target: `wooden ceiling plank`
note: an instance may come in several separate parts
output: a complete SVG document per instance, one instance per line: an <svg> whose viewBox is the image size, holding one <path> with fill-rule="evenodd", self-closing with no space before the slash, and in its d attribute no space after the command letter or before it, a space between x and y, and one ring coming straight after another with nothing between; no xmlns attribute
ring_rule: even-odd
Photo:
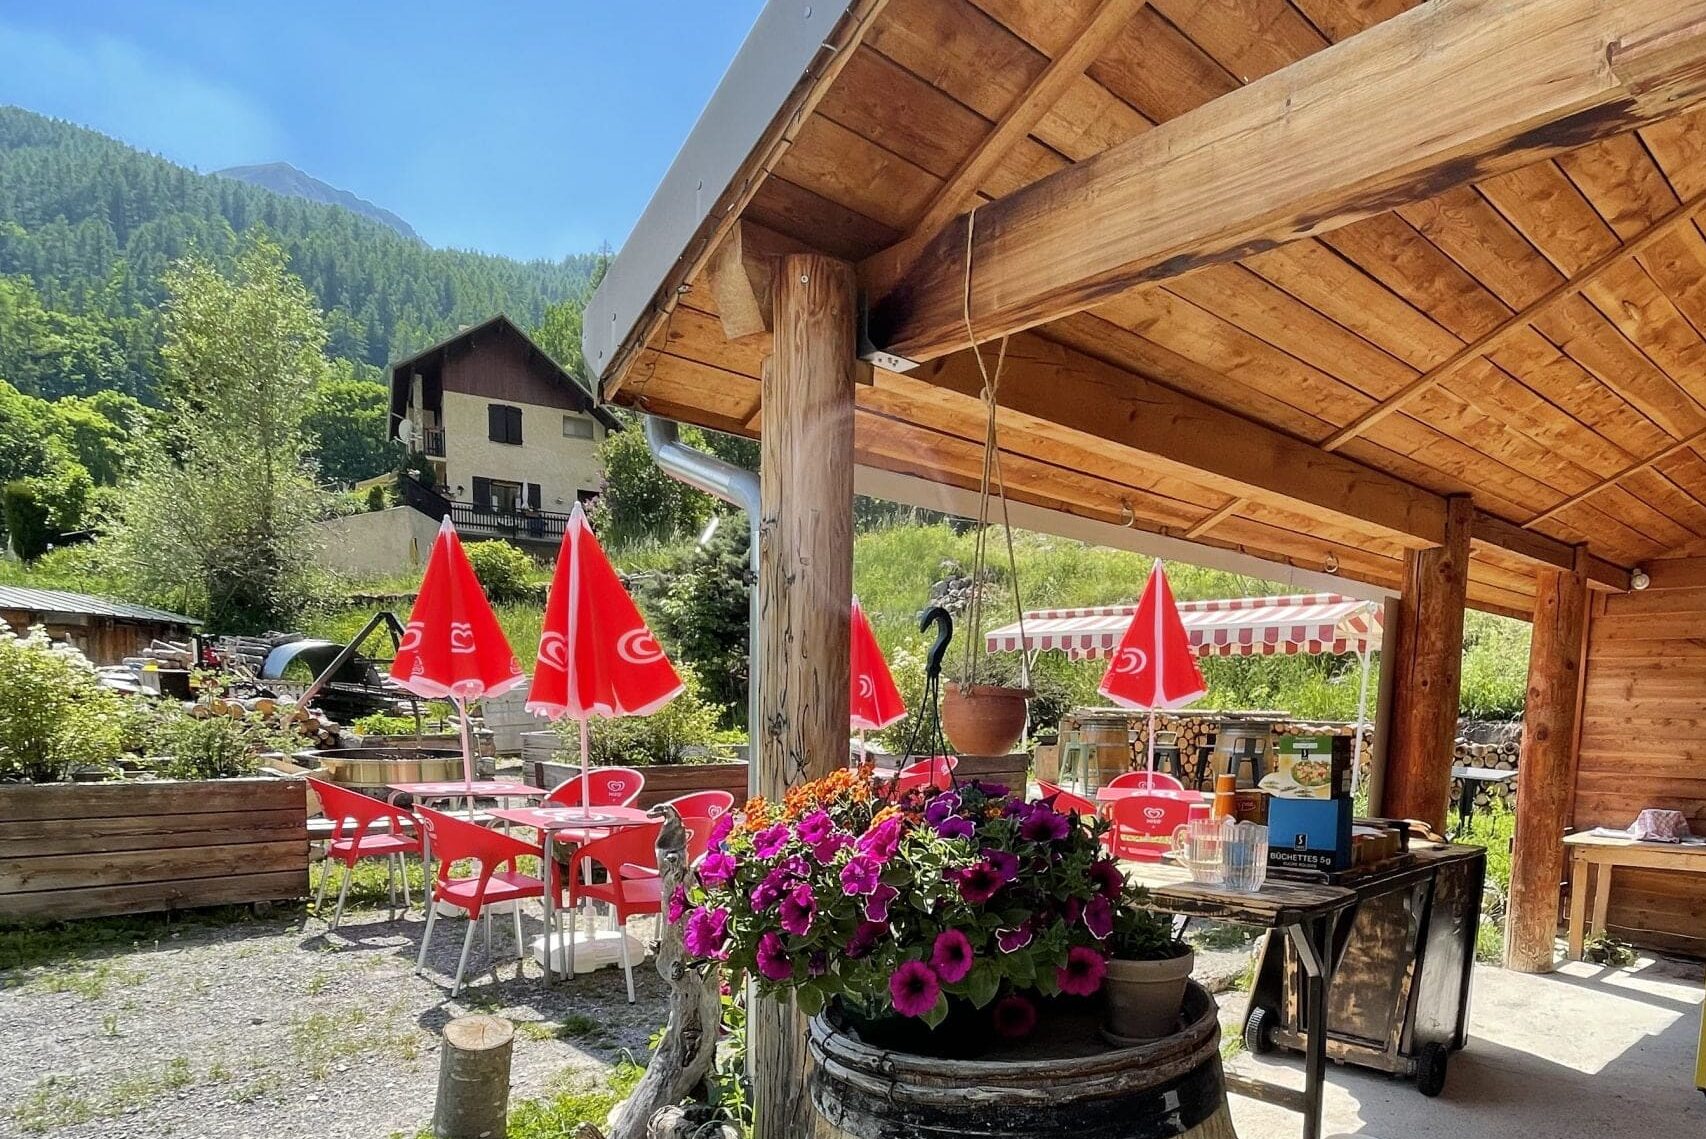
<svg viewBox="0 0 1706 1139"><path fill-rule="evenodd" d="M1680 204L1682 198L1673 189L1635 131L1603 139L1557 157L1558 167L1592 204L1619 238L1627 242L1653 225Z"/></svg>
<svg viewBox="0 0 1706 1139"><path fill-rule="evenodd" d="M1331 42L1338 42L1366 30L1374 25L1402 14L1415 4L1418 0L1292 0L1302 12Z"/></svg>
<svg viewBox="0 0 1706 1139"><path fill-rule="evenodd" d="M1667 118L1643 128L1638 133L1646 148L1659 166L1677 197L1684 198L1706 189L1706 108Z"/></svg>
<svg viewBox="0 0 1706 1139"><path fill-rule="evenodd" d="M1151 0L1156 9L1244 85L1285 67L1328 46L1326 38L1285 0L1245 0L1235 5L1216 0Z"/></svg>
<svg viewBox="0 0 1706 1139"><path fill-rule="evenodd" d="M1048 57L964 0L889 0L884 19L867 36L865 42L931 85L948 92L990 122L998 122L1048 64Z"/></svg>
<svg viewBox="0 0 1706 1139"><path fill-rule="evenodd" d="M818 194L782 176L773 173L763 181L743 216L752 221L811 244L815 247L838 257L855 260L898 239L899 231Z"/></svg>
<svg viewBox="0 0 1706 1139"><path fill-rule="evenodd" d="M1623 484L1633 496L1659 510L1688 532L1685 541L1706 537L1706 505L1672 480L1655 466L1626 477ZM1612 488L1611 493L1620 488Z"/></svg>
<svg viewBox="0 0 1706 1139"><path fill-rule="evenodd" d="M862 45L845 68L840 82L823 97L817 112L883 148L902 157L939 178L949 178L975 150L991 125L982 116L868 45ZM905 114L895 114L896 108L905 108Z"/></svg>
<svg viewBox="0 0 1706 1139"><path fill-rule="evenodd" d="M904 229L919 204L934 194L942 181L925 169L881 147L826 117L813 115L803 126L774 169L779 175L888 226Z"/></svg>
<svg viewBox="0 0 1706 1139"><path fill-rule="evenodd" d="M978 273L971 290L972 326L986 339L1042 323L1096 303L1116 291L1348 222L1686 109L1706 97L1706 17L1671 0L1516 0L1506 5L1427 4L1284 68L1114 148L972 212L926 241L901 243L862 264L875 342L902 357L928 360L967 343L961 312L968 254Z"/></svg>
<svg viewBox="0 0 1706 1139"><path fill-rule="evenodd" d="M1154 123L1164 123L1194 110L1240 87L1237 79L1153 8L1148 7L1138 12L1123 34L1115 38L1103 56L1089 67L1088 75Z"/></svg>
<svg viewBox="0 0 1706 1139"><path fill-rule="evenodd" d="M986 136L950 175L935 197L912 223L913 234L933 233L964 208L999 161L1029 135L1046 113L1127 24L1146 0L1102 0L1075 37L1042 70Z"/></svg>
<svg viewBox="0 0 1706 1139"><path fill-rule="evenodd" d="M1689 448L1706 437L1706 428L1671 444L1661 451L1635 463L1597 484L1567 498L1532 517L1522 524L1531 528L1575 504L1586 500L1605 487L1613 485L1629 475L1649 468L1660 461Z"/></svg>
<svg viewBox="0 0 1706 1139"><path fill-rule="evenodd" d="M1234 497L1223 506L1194 523L1185 531L1184 536L1189 539L1199 538L1229 518L1237 514L1248 505L1248 500L1242 497Z"/></svg>

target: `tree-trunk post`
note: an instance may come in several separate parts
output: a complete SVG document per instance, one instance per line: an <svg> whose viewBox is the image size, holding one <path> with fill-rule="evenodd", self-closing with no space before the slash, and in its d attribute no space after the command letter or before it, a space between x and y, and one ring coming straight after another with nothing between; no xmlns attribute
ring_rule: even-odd
<svg viewBox="0 0 1706 1139"><path fill-rule="evenodd" d="M444 1028L433 1130L434 1139L500 1139L507 1134L507 1111L514 1030L509 1020L489 1015L470 1015L451 1020Z"/></svg>
<svg viewBox="0 0 1706 1139"><path fill-rule="evenodd" d="M1578 551L1576 571L1542 570L1537 577L1527 692L1517 783L1516 818L1505 947L1505 966L1520 972L1548 972L1554 969L1561 882L1565 873L1564 833L1576 768L1576 726L1587 622L1588 585L1581 569L1583 555Z"/></svg>
<svg viewBox="0 0 1706 1139"><path fill-rule="evenodd" d="M759 794L777 802L790 785L829 774L848 763L854 399L856 366L856 279L851 265L820 254L792 254L782 259L774 285L773 354L765 369L762 393L762 531L759 594L761 618L761 722L756 728ZM813 1113L804 1084L807 1056L803 1027L791 1001L759 1000L749 1012L749 1046L757 1139L795 1139L813 1134Z"/></svg>
<svg viewBox="0 0 1706 1139"><path fill-rule="evenodd" d="M1449 498L1443 545L1407 552L1398 644L1389 665L1394 669L1393 706L1381 813L1392 817L1420 819L1437 829L1444 829L1450 795L1450 773L1458 719L1465 598L1474 507L1468 495Z"/></svg>

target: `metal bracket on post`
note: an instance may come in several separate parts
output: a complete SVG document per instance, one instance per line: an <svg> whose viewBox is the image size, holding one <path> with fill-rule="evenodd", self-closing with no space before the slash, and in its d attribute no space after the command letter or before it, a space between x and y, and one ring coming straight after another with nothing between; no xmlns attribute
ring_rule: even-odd
<svg viewBox="0 0 1706 1139"><path fill-rule="evenodd" d="M857 353L860 360L877 368L896 373L908 373L918 368L920 363L882 349L875 345L869 333L869 298L861 292L859 299L858 316Z"/></svg>

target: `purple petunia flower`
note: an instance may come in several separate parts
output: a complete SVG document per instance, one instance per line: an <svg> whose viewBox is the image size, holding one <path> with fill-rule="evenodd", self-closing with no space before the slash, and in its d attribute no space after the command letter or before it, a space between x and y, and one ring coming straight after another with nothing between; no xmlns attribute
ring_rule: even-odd
<svg viewBox="0 0 1706 1139"><path fill-rule="evenodd" d="M841 870L840 879L844 893L850 896L867 896L873 893L880 884L881 866L876 859L868 855L859 854L854 856Z"/></svg>
<svg viewBox="0 0 1706 1139"><path fill-rule="evenodd" d="M777 982L789 980L793 977L793 963L781 938L775 932L766 932L760 938L755 952L756 966L760 975L771 981Z"/></svg>
<svg viewBox="0 0 1706 1139"><path fill-rule="evenodd" d="M935 973L923 961L908 961L903 964L891 975L890 984L891 1001L896 1011L904 1016L922 1017L934 1009L940 997L940 983Z"/></svg>
<svg viewBox="0 0 1706 1139"><path fill-rule="evenodd" d="M963 899L974 904L981 904L988 901L1005 883L997 871L987 862L981 862L971 867L960 871L957 876L959 891Z"/></svg>
<svg viewBox="0 0 1706 1139"><path fill-rule="evenodd" d="M992 1011L993 1026L998 1034L1004 1038L1015 1039L1027 1036L1036 1027L1037 1013L1035 1005L1023 996L1013 994L1004 998L995 1005Z"/></svg>
<svg viewBox="0 0 1706 1139"><path fill-rule="evenodd" d="M670 924L676 924L680 923L687 906L686 889L678 884L672 892L669 899L667 913L667 919Z"/></svg>
<svg viewBox="0 0 1706 1139"><path fill-rule="evenodd" d="M866 920L875 923L884 923L888 921L889 907L898 896L899 890L891 885L879 883L866 902L864 910Z"/></svg>
<svg viewBox="0 0 1706 1139"><path fill-rule="evenodd" d="M1062 913L1067 924L1071 925L1078 922L1083 912L1083 903L1080 899L1073 897L1068 897L1062 908Z"/></svg>
<svg viewBox="0 0 1706 1139"><path fill-rule="evenodd" d="M1019 858L1010 852L997 849L985 849L982 854L987 863L1005 882L1013 881L1018 875L1020 867Z"/></svg>
<svg viewBox="0 0 1706 1139"><path fill-rule="evenodd" d="M1091 864L1089 871L1090 881L1099 893L1111 899L1117 897L1123 889L1125 882L1124 876L1113 859L1101 859Z"/></svg>
<svg viewBox="0 0 1706 1139"><path fill-rule="evenodd" d="M724 946L729 911L720 908L715 910L699 907L689 916L684 933L684 947L689 954L701 958L721 958L727 955Z"/></svg>
<svg viewBox="0 0 1706 1139"><path fill-rule="evenodd" d="M949 983L956 983L964 979L973 966L973 947L964 933L958 930L946 930L939 934L933 942L930 965L941 981Z"/></svg>
<svg viewBox="0 0 1706 1139"><path fill-rule="evenodd" d="M848 959L857 959L867 956L875 947L879 939L889 931L886 922L868 921L861 921L846 946L845 952Z"/></svg>
<svg viewBox="0 0 1706 1139"><path fill-rule="evenodd" d="M1013 929L997 929L997 947L1003 953L1011 953L1023 949L1031 943L1033 936L1032 924L1028 921Z"/></svg>
<svg viewBox="0 0 1706 1139"><path fill-rule="evenodd" d="M783 897L780 907L779 923L786 932L802 937L809 934L816 912L816 903L810 884L799 883Z"/></svg>
<svg viewBox="0 0 1706 1139"><path fill-rule="evenodd" d="M1062 992L1075 996L1091 996L1100 989L1106 972L1106 960L1102 955L1087 947L1075 946L1069 950L1066 963L1057 970L1057 984Z"/></svg>
<svg viewBox="0 0 1706 1139"><path fill-rule="evenodd" d="M735 812L730 811L719 815L714 821L710 834L709 843L710 847L720 847L724 840L731 831L735 821Z"/></svg>
<svg viewBox="0 0 1706 1139"><path fill-rule="evenodd" d="M1004 784L993 782L975 781L973 785L977 787L985 796L991 799L999 799L1004 798L1009 794L1010 790L1008 786Z"/></svg>
<svg viewBox="0 0 1706 1139"><path fill-rule="evenodd" d="M1064 840L1070 833L1071 823L1068 817L1058 813L1050 806L1040 803L1032 806L1028 814L1020 824L1019 835L1023 840L1033 842L1050 842Z"/></svg>
<svg viewBox="0 0 1706 1139"><path fill-rule="evenodd" d="M939 795L930 801L924 811L925 821L933 826L938 826L956 813L960 804L959 795L950 792Z"/></svg>
<svg viewBox="0 0 1706 1139"><path fill-rule="evenodd" d="M733 876L736 870L736 862L732 856L722 850L712 850L706 854L699 864L698 873L701 882L713 887L719 887L727 883Z"/></svg>
<svg viewBox="0 0 1706 1139"><path fill-rule="evenodd" d="M791 834L787 823L777 823L756 833L753 838L753 852L760 858L766 859L774 857L786 846Z"/></svg>
<svg viewBox="0 0 1706 1139"><path fill-rule="evenodd" d="M812 872L811 866L804 856L796 854L790 856L778 864L774 869L779 872L795 878L808 878Z"/></svg>
<svg viewBox="0 0 1706 1139"><path fill-rule="evenodd" d="M812 857L821 864L827 865L832 862L840 851L853 844L853 836L841 831L834 831L812 847Z"/></svg>
<svg viewBox="0 0 1706 1139"><path fill-rule="evenodd" d="M751 902L755 911L766 912L774 906L788 887L790 880L784 869L779 868L771 870L751 893Z"/></svg>
<svg viewBox="0 0 1706 1139"><path fill-rule="evenodd" d="M942 838L948 839L973 837L977 831L975 825L971 820L961 816L950 816L934 826L936 831Z"/></svg>
<svg viewBox="0 0 1706 1139"><path fill-rule="evenodd" d="M826 811L819 809L803 817L796 826L796 833L802 843L808 846L814 846L823 841L834 829L833 821Z"/></svg>
<svg viewBox="0 0 1706 1139"><path fill-rule="evenodd" d="M891 816L869 830L858 839L856 846L860 853L871 855L882 862L892 857L899 845L902 820L900 816Z"/></svg>
<svg viewBox="0 0 1706 1139"><path fill-rule="evenodd" d="M1105 940L1113 931L1113 912L1111 903L1106 896L1098 895L1084 907L1082 918L1086 928L1097 940Z"/></svg>

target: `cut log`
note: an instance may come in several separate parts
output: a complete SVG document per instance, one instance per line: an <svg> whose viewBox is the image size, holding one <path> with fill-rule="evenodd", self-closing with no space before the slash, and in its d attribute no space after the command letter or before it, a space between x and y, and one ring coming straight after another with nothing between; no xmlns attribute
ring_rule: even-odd
<svg viewBox="0 0 1706 1139"><path fill-rule="evenodd" d="M643 1076L631 1095L613 1108L607 1121L609 1139L646 1139L654 1133L654 1117L682 1102L702 1084L713 1065L720 1021L719 971L694 968L687 959L681 925L660 920L660 939L656 954L657 970L670 987L669 1009L664 1035ZM687 834L673 806L656 807L649 813L664 820L656 845L662 895L666 903L676 889L685 885L691 872L686 853Z"/></svg>
<svg viewBox="0 0 1706 1139"><path fill-rule="evenodd" d="M435 1139L500 1139L507 1134L507 1111L514 1030L509 1020L489 1015L473 1015L453 1019L444 1028L440 1071L433 1127Z"/></svg>

